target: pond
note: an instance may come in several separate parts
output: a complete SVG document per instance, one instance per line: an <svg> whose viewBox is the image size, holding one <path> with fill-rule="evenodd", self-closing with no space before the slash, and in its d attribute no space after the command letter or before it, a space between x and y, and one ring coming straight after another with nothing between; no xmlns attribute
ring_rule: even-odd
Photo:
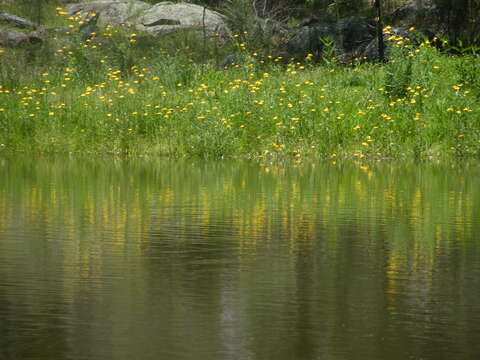
<svg viewBox="0 0 480 360"><path fill-rule="evenodd" d="M398 360L413 359L480 359L480 163L344 162L313 161L302 164L265 164L244 160L212 161L186 160L11 156L0 158L0 359L240 359Z"/></svg>

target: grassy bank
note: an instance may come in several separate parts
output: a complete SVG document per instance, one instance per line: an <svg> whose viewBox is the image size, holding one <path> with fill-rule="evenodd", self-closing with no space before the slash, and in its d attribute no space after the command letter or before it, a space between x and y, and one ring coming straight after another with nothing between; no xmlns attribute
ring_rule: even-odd
<svg viewBox="0 0 480 360"><path fill-rule="evenodd" d="M357 64L353 66L338 65L332 56L319 63L308 58L303 61L293 61L260 55L240 41L235 45L244 58L243 64L227 70L218 70L217 63L222 54L232 50L196 41L193 34L176 34L164 40L161 47L150 43L128 30L102 29L99 35L110 40L107 44L99 42L82 43L76 30L76 19L64 20L72 24L71 34L34 48L22 49L0 48L0 151L105 153L211 157L236 156L287 156L299 159L311 155L331 157L417 157L476 156L480 155L480 62L477 56L448 56L427 45L416 48L399 38L393 47L389 64ZM176 51L171 44L181 44Z"/></svg>

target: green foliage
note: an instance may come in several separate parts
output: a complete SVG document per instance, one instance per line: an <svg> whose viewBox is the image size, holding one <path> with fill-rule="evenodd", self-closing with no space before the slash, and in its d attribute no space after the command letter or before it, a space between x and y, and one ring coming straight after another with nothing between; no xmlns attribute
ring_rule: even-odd
<svg viewBox="0 0 480 360"><path fill-rule="evenodd" d="M4 0L0 2L0 10L4 10L12 13L16 15L27 19L37 24L44 24L53 20L51 15L55 7L64 5L62 0Z"/></svg>
<svg viewBox="0 0 480 360"><path fill-rule="evenodd" d="M438 14L439 22L443 25L446 35L452 40L454 44L458 44L459 40L468 45L479 45L480 41L480 37L478 36L480 29L480 24L478 20L480 16L480 2L475 0L432 0L436 6Z"/></svg>
<svg viewBox="0 0 480 360"><path fill-rule="evenodd" d="M474 54L472 55L466 55L459 57L459 58L456 64L457 78L457 82L464 85L472 91L478 96L480 96L480 59L479 55Z"/></svg>
<svg viewBox="0 0 480 360"><path fill-rule="evenodd" d="M326 38L323 64L313 64L310 56L303 61L289 63L280 57L268 54L260 56L248 42L249 34L238 34L239 64L227 70L218 70L217 60L232 49L217 46L213 39L206 42L194 32L179 32L158 40L135 34L131 28L101 28L95 36L82 41L77 18L66 23L72 26L69 34L32 48L0 49L0 137L1 151L43 151L48 152L145 153L179 156L222 157L226 156L289 157L296 159L312 155L356 157L446 156L480 156L480 127L478 116L478 56L444 56L435 49L424 44L417 48L399 38L392 44L389 64L359 64L352 68L341 67L336 61L333 43Z"/></svg>
<svg viewBox="0 0 480 360"><path fill-rule="evenodd" d="M335 67L338 63L336 56L337 56L337 50L335 46L335 42L333 39L326 37L328 38L324 38L320 39L320 40L323 45L322 53L321 57L324 64L329 67Z"/></svg>
<svg viewBox="0 0 480 360"><path fill-rule="evenodd" d="M387 94L391 97L400 98L405 96L408 92L407 88L411 85L412 79L412 59L394 59L387 65L385 77L385 82L384 86Z"/></svg>

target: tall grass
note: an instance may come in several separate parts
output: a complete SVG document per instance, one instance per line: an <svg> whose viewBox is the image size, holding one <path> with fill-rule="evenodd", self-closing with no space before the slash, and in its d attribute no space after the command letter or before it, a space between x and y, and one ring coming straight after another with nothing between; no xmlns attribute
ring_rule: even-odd
<svg viewBox="0 0 480 360"><path fill-rule="evenodd" d="M478 74L479 57L470 55L466 66L465 58L446 56L426 44L415 49L403 39L393 40L390 64L362 64L349 68L330 61L326 67L312 63L309 56L302 62L285 62L281 59L258 53L243 42L233 44L242 55L243 62L227 70L218 70L217 59L233 50L228 47L219 47L210 39L206 49L195 33L176 33L156 44L129 29L103 28L90 42L80 43L77 35L78 19L72 18L71 34L34 48L20 49L0 49L0 151L105 153L211 157L238 156L261 157L291 157L299 161L305 156L318 155L329 157L411 157L478 156L480 152L480 136Z"/></svg>

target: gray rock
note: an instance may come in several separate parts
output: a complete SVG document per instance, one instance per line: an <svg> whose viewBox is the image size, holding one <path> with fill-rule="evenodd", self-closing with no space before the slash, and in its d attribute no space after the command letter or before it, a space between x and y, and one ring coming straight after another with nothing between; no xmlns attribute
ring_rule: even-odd
<svg viewBox="0 0 480 360"><path fill-rule="evenodd" d="M98 25L109 25L133 24L138 23L138 19L142 16L145 10L149 9L151 5L141 1L117 0L119 1L95 1L69 5L66 7L66 11L73 15L79 15L86 19L91 14L98 14Z"/></svg>
<svg viewBox="0 0 480 360"><path fill-rule="evenodd" d="M322 23L318 22L310 26L303 26L294 31L292 36L286 44L286 51L293 56L306 56L308 53L317 54L321 53L325 46L325 40L329 39L334 41L338 39L338 35L334 24Z"/></svg>
<svg viewBox="0 0 480 360"><path fill-rule="evenodd" d="M177 30L189 28L204 31L209 35L224 31L226 27L227 18L216 12L194 4L184 3L161 2L154 5L143 13L135 27L139 30L143 30L157 34L168 33Z"/></svg>
<svg viewBox="0 0 480 360"><path fill-rule="evenodd" d="M360 54L359 58L363 61L375 61L379 60L378 43L378 38L373 38L368 44L365 48ZM385 46L385 55L388 59L389 54L388 37L384 35L383 39Z"/></svg>
<svg viewBox="0 0 480 360"><path fill-rule="evenodd" d="M141 1L120 0L116 1L96 1L70 5L65 8L71 14L76 14L82 16L85 20L88 15L94 13L98 15L98 25L102 26L108 24L116 26L123 24L131 25L137 30L156 35L166 34L175 31L187 29L199 30L209 36L218 33L222 36L226 36L229 32L227 24L228 19L224 16L214 11L207 9L202 6L188 3L161 2L154 5L151 5Z"/></svg>
<svg viewBox="0 0 480 360"><path fill-rule="evenodd" d="M332 42L337 52L344 53L357 52L359 48L365 47L373 38L375 33L375 28L366 18L354 17L341 19L336 23L325 23L317 20L301 23L306 25L300 27L293 31L293 35L286 45L287 52L297 56L299 55L303 56L309 53L315 54L319 54L324 50L327 43Z"/></svg>
<svg viewBox="0 0 480 360"><path fill-rule="evenodd" d="M220 61L219 68L220 70L224 70L231 67L236 66L234 65L239 64L239 60L237 55L235 54L229 54L221 63Z"/></svg>
<svg viewBox="0 0 480 360"><path fill-rule="evenodd" d="M17 31L11 30L0 29L0 46L10 47L14 47L33 44L42 42L43 40L41 36L43 34L40 31L29 34L25 34Z"/></svg>
<svg viewBox="0 0 480 360"><path fill-rule="evenodd" d="M340 41L339 47L341 47L342 51L347 53L358 52L361 48L365 46L374 38L376 29L374 25L368 19L361 17L350 17L339 20L336 26L338 35L336 36Z"/></svg>

